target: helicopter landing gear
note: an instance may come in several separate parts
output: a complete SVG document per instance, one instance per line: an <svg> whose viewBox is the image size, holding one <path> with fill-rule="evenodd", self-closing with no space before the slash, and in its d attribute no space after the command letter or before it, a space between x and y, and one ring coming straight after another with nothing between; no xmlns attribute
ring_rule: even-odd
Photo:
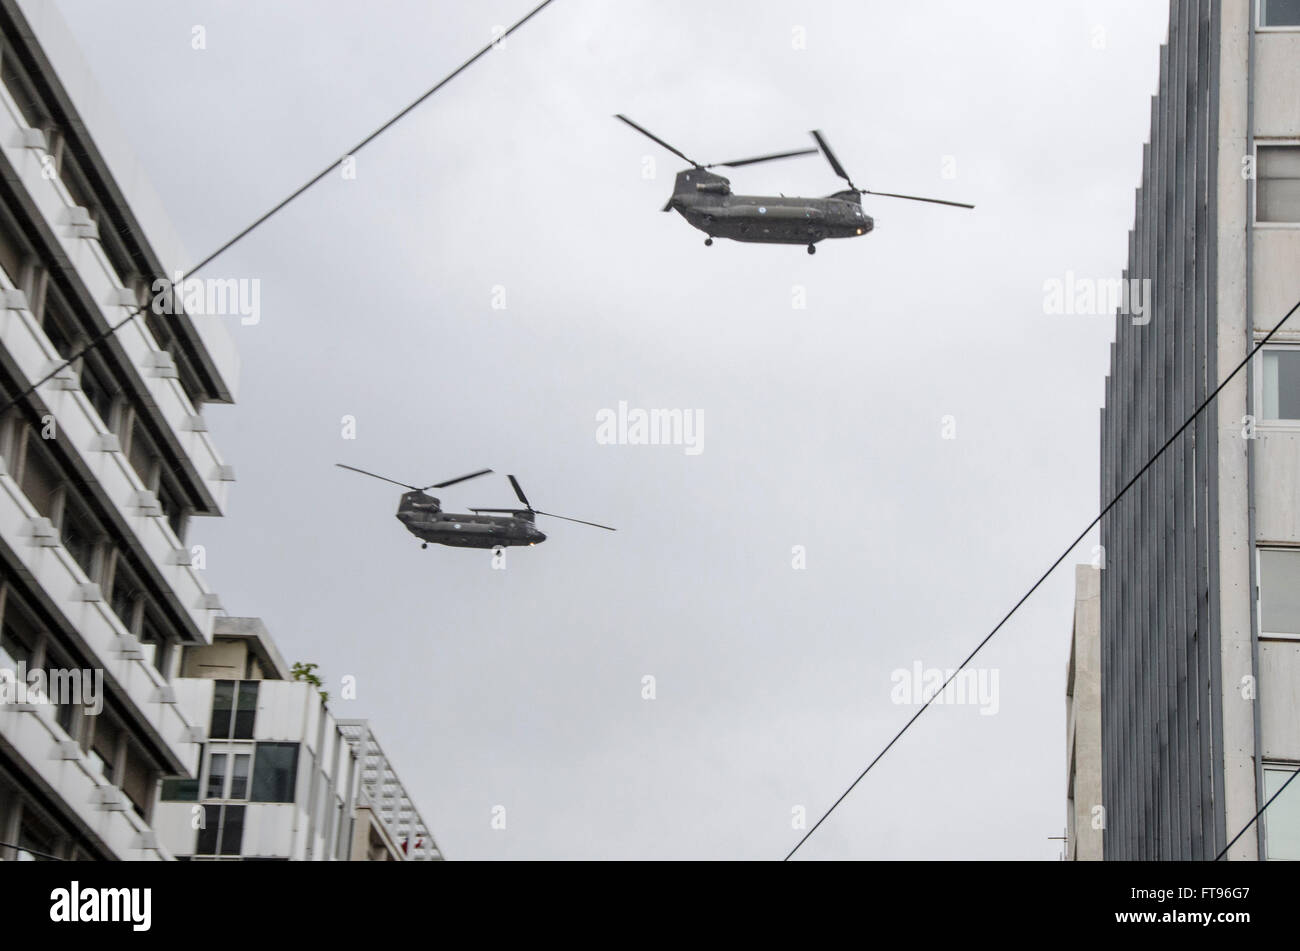
<svg viewBox="0 0 1300 951"><path fill-rule="evenodd" d="M704 241L705 246L713 246L713 237L709 237Z"/></svg>
<svg viewBox="0 0 1300 951"><path fill-rule="evenodd" d="M812 255L816 253L816 248L815 244L809 244L807 247L807 254Z"/></svg>
<svg viewBox="0 0 1300 951"><path fill-rule="evenodd" d="M428 548L428 544L426 543L422 543L421 547L422 549L426 549Z"/></svg>

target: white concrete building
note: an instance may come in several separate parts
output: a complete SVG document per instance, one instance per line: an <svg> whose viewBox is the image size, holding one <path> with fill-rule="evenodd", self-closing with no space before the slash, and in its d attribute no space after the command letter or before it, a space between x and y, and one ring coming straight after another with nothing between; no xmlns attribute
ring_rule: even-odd
<svg viewBox="0 0 1300 951"><path fill-rule="evenodd" d="M109 336L108 329L151 301L157 286L190 264L104 104L66 28L47 0L0 0L0 740L0 859L164 859L395 860L440 858L435 842L364 721L335 722L314 685L295 681L262 624L254 619L227 617L201 574L205 552L185 541L191 518L220 515L233 472L216 451L201 413L205 403L234 401L238 362L222 318L145 310ZM72 364L26 396L27 389L73 356ZM78 357L86 343L104 342Z"/></svg>
<svg viewBox="0 0 1300 951"><path fill-rule="evenodd" d="M181 708L208 727L200 769L195 776L165 780L154 821L166 850L178 858L199 860L390 861L439 858L435 842L364 720L335 721L316 686L290 679L292 674L260 620L248 618L222 618L217 621L211 646L186 647L175 687Z"/></svg>
<svg viewBox="0 0 1300 951"><path fill-rule="evenodd" d="M202 556L185 543L191 518L220 515L232 473L205 430L203 405L233 400L238 367L232 344L219 319L143 314L0 416L0 669L12 688L14 675L51 675L44 691L0 703L0 858L168 859L154 831L154 802L160 776L193 772L204 731L177 702L174 680L182 647L209 643L220 605L200 571ZM0 0L0 407L149 299L152 284L189 265L52 4L39 0ZM71 672L85 670L102 676L102 689L76 694Z"/></svg>

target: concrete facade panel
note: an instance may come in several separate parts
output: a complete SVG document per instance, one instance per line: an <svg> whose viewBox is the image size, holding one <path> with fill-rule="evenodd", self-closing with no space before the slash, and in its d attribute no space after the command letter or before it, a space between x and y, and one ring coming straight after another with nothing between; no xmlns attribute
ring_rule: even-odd
<svg viewBox="0 0 1300 951"><path fill-rule="evenodd" d="M1300 762L1300 642L1286 641L1265 641L1260 644L1261 664L1259 688L1259 699L1263 729L1264 759Z"/></svg>

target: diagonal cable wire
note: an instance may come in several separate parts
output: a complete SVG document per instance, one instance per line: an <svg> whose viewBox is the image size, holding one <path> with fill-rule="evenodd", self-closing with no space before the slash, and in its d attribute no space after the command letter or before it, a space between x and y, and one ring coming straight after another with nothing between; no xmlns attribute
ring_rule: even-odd
<svg viewBox="0 0 1300 951"><path fill-rule="evenodd" d="M40 387L77 361L86 353L98 346L141 313L145 308L137 306L124 318L115 324L111 324L43 377L30 385L0 407L0 417Z"/></svg>
<svg viewBox="0 0 1300 951"><path fill-rule="evenodd" d="M500 42L520 28L554 0L545 0L499 36L470 57L449 74L394 115L346 152L229 240L200 261L190 273L210 263L236 243L245 237L324 178L343 163L345 159L357 153L415 109L482 57L498 46Z"/></svg>
<svg viewBox="0 0 1300 951"><path fill-rule="evenodd" d="M337 168L348 158L356 154L401 120L525 24L554 0L544 0L542 2L450 73L367 135L346 152L308 180L246 227L202 259L174 283L178 285L209 264L290 204ZM1 416L88 352L96 348L146 309L138 305L125 318L98 334L53 370L0 407Z"/></svg>
<svg viewBox="0 0 1300 951"><path fill-rule="evenodd" d="M1300 774L1300 768L1298 768L1269 799L1246 825L1223 849L1215 858L1216 862L1222 859L1236 842L1258 821L1265 811Z"/></svg>
<svg viewBox="0 0 1300 951"><path fill-rule="evenodd" d="M804 835L785 857L787 862L815 832L948 686L1073 551L1170 447L1195 421L1229 383L1281 329L1284 324L1300 309L1300 300L1287 313L1197 408L1194 412L1168 439L1151 458L1127 483L1053 563L950 675L939 690L934 693L894 736L831 806Z"/></svg>
<svg viewBox="0 0 1300 951"><path fill-rule="evenodd" d="M55 861L67 861L58 856L8 842L0 842L0 848L10 848L36 856Z"/></svg>

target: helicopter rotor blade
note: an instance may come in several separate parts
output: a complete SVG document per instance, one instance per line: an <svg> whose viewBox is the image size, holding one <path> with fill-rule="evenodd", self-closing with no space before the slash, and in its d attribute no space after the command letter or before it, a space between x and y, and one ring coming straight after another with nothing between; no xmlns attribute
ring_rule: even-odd
<svg viewBox="0 0 1300 951"><path fill-rule="evenodd" d="M829 145L819 130L812 130L812 134L835 173L846 181L850 187L856 189L856 187L847 173L830 148Z"/></svg>
<svg viewBox="0 0 1300 951"><path fill-rule="evenodd" d="M884 197L888 197L932 203L947 205L967 209L974 209L975 205L944 200L914 196L892 193L885 193L866 190L858 190L863 194Z"/></svg>
<svg viewBox="0 0 1300 951"><path fill-rule="evenodd" d="M514 475L508 475L508 478L519 500L530 510L532 510L531 504L528 500Z"/></svg>
<svg viewBox="0 0 1300 951"><path fill-rule="evenodd" d="M706 168L721 167L735 168L768 161L813 154L817 153L818 149L802 149L732 161L715 163L704 166Z"/></svg>
<svg viewBox="0 0 1300 951"><path fill-rule="evenodd" d="M615 528L601 524L560 515L543 512L539 510L532 510L537 514L560 519L612 531L618 531Z"/></svg>
<svg viewBox="0 0 1300 951"><path fill-rule="evenodd" d="M492 469L484 469L476 472L447 481L423 487L420 491L424 491L430 488L442 489L458 483L494 472Z"/></svg>
<svg viewBox="0 0 1300 951"><path fill-rule="evenodd" d="M616 114L615 118L619 119L666 149L689 163L696 168L705 168L701 164L690 158L680 151L622 114Z"/></svg>
<svg viewBox="0 0 1300 951"><path fill-rule="evenodd" d="M414 486L398 482L383 476L354 467L343 464L336 464L336 466L345 469L372 477L405 488L417 491L421 491Z"/></svg>
<svg viewBox="0 0 1300 951"><path fill-rule="evenodd" d="M470 508L469 511L475 513L498 514L506 514L515 515L523 513L531 513L533 509L515 509L493 508Z"/></svg>

